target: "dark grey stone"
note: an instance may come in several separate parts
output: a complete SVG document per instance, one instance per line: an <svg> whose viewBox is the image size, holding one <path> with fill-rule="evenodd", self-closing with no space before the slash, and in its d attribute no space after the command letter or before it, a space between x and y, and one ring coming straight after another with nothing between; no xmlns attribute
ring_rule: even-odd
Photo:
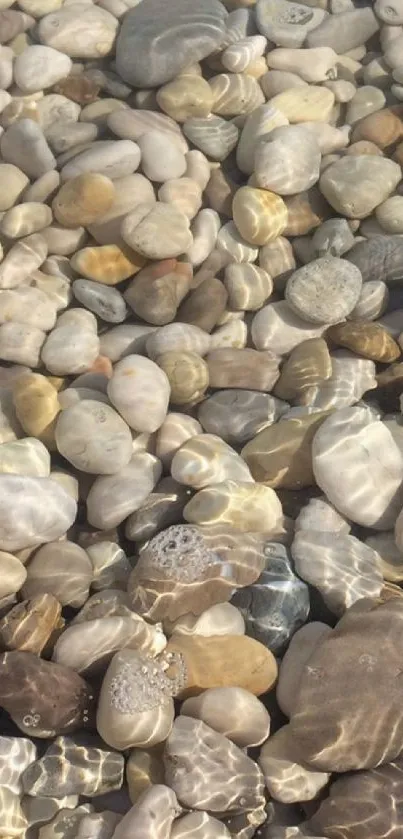
<svg viewBox="0 0 403 839"><path fill-rule="evenodd" d="M267 567L254 584L239 590L234 594L231 601L241 612L245 620L247 634L262 643L276 654L281 654L287 646L292 636L307 620L310 607L308 586L294 574L286 549L283 545L273 542L267 542L265 548L267 559Z"/></svg>
<svg viewBox="0 0 403 839"><path fill-rule="evenodd" d="M174 78L182 68L207 56L220 46L225 34L227 11L219 0L198 0L194 3L189 0L143 0L125 15L117 40L116 53L116 66L121 77L131 85L146 88L158 86Z"/></svg>

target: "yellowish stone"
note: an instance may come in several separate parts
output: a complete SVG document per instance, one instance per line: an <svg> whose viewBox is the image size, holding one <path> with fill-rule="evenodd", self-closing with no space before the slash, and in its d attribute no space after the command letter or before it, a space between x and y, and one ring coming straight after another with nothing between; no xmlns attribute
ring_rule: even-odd
<svg viewBox="0 0 403 839"><path fill-rule="evenodd" d="M280 196L267 190L244 186L237 191L234 197L232 206L234 222L241 236L250 244L262 246L275 239L282 234L287 224L288 213L286 205Z"/></svg>
<svg viewBox="0 0 403 839"><path fill-rule="evenodd" d="M301 123L310 121L327 122L331 114L335 99L334 93L330 90L326 88L312 85L302 88L291 88L278 94L271 99L270 104L282 112L288 119L290 123Z"/></svg>
<svg viewBox="0 0 403 839"><path fill-rule="evenodd" d="M45 376L35 373L27 373L18 378L13 389L13 400L18 420L27 435L37 437L48 449L57 450L54 434L56 419L60 409L57 390Z"/></svg>
<svg viewBox="0 0 403 839"><path fill-rule="evenodd" d="M97 247L87 247L77 251L71 259L71 265L77 273L91 280L113 286L134 275L145 265L146 259L129 248L122 250L116 243Z"/></svg>
<svg viewBox="0 0 403 839"><path fill-rule="evenodd" d="M202 77L192 74L186 75L184 74L179 76L171 82L162 86L158 91L156 97L158 104L162 110L177 122L181 123L192 117L207 117L212 110L213 100L213 92L209 84Z"/></svg>

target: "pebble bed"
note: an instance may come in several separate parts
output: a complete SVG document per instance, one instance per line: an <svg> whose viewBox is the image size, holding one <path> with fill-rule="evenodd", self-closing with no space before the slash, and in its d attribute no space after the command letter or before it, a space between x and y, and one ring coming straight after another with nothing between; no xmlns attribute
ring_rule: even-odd
<svg viewBox="0 0 403 839"><path fill-rule="evenodd" d="M0 0L0 839L321 839L403 839L403 0L304 0Z"/></svg>

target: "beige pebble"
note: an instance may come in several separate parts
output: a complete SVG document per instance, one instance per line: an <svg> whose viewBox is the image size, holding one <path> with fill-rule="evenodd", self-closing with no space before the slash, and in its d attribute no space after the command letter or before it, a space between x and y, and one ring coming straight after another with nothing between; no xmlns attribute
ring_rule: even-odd
<svg viewBox="0 0 403 839"><path fill-rule="evenodd" d="M216 435L208 434L200 434L185 442L173 457L171 468L172 477L179 482L196 489L201 489L206 486L226 480L253 482L249 469L246 464L236 452Z"/></svg>
<svg viewBox="0 0 403 839"><path fill-rule="evenodd" d="M302 125L290 125L274 129L265 139L261 139L256 149L254 174L257 186L283 196L295 195L311 187L319 180L321 155L318 141L313 137L311 132Z"/></svg>
<svg viewBox="0 0 403 839"><path fill-rule="evenodd" d="M155 130L144 133L138 140L138 144L141 154L141 159L142 169L146 177L153 182L162 183L173 178L178 178L185 174L186 168L186 159L182 149L180 149L175 138L162 131Z"/></svg>
<svg viewBox="0 0 403 839"><path fill-rule="evenodd" d="M34 202L27 202L9 209L5 214L1 222L0 228L3 234L11 239L23 237L40 231L51 223L53 218L51 209L47 205Z"/></svg>
<svg viewBox="0 0 403 839"><path fill-rule="evenodd" d="M337 75L336 67L338 56L332 48L326 46L308 49L277 48L269 52L267 58L267 64L269 68L294 73L301 77L304 81L313 83L324 82L330 79L336 79Z"/></svg>
<svg viewBox="0 0 403 839"><path fill-rule="evenodd" d="M189 228L189 219L173 206L159 202L155 204L148 203L140 205L126 216L122 224L121 233L126 243L137 252L150 259L164 259L182 254L191 246L193 238Z"/></svg>
<svg viewBox="0 0 403 839"><path fill-rule="evenodd" d="M50 276L37 270L32 273L29 279L30 285L39 290L45 293L54 306L57 312L65 309L71 301L72 295L70 283L65 279L59 276Z"/></svg>
<svg viewBox="0 0 403 839"><path fill-rule="evenodd" d="M1 571L0 596L0 600L16 593L20 590L27 576L27 572L23 564L16 557L9 553L4 551L0 551L0 565Z"/></svg>
<svg viewBox="0 0 403 839"><path fill-rule="evenodd" d="M288 212L283 200L277 195L265 189L256 189L246 186L240 188L234 196L232 209L234 221L242 237L252 245L264 245L281 235L286 227Z"/></svg>
<svg viewBox="0 0 403 839"><path fill-rule="evenodd" d="M222 734L242 748L247 748L259 745L268 738L270 730L270 717L263 703L252 694L242 688L235 687L209 688L198 696L189 698L182 704L180 714L190 716L196 719L200 719L216 731Z"/></svg>
<svg viewBox="0 0 403 839"><path fill-rule="evenodd" d="M119 415L107 405L103 405L95 401L84 399L78 403L62 411L59 416L56 426L55 434L58 451L74 466L81 471L97 474L112 474L118 471L130 461L132 450L132 440L129 428Z"/></svg>
<svg viewBox="0 0 403 839"><path fill-rule="evenodd" d="M160 108L167 114L177 122L181 123L186 121L189 117L207 117L211 111L214 97L213 92L209 84L200 76L182 74L167 84L160 87L157 93L157 101Z"/></svg>
<svg viewBox="0 0 403 839"><path fill-rule="evenodd" d="M53 201L52 206L57 221L61 224L70 227L90 224L103 217L112 206L115 196L115 189L111 180L105 176L89 172L80 175L63 184Z"/></svg>
<svg viewBox="0 0 403 839"><path fill-rule="evenodd" d="M389 198L377 207L375 211L375 215L377 220L380 224L384 232L390 234L403 234L403 196L397 195Z"/></svg>
<svg viewBox="0 0 403 839"><path fill-rule="evenodd" d="M229 221L222 226L218 233L216 245L218 250L222 252L227 257L228 261L239 263L253 263L257 258L259 249L255 246L250 245L241 235L233 221Z"/></svg>
<svg viewBox="0 0 403 839"><path fill-rule="evenodd" d="M61 0L20 0L19 7L28 14L36 18L39 18L44 16L59 9L62 5Z"/></svg>
<svg viewBox="0 0 403 839"><path fill-rule="evenodd" d="M217 328L211 335L211 350L232 348L233 349L241 349L245 347L248 339L248 330L247 325L242 319L231 319Z"/></svg>
<svg viewBox="0 0 403 839"><path fill-rule="evenodd" d="M199 401L203 396L209 384L209 373L208 366L198 354L189 352L170 351L164 353L156 358L156 362L160 368L164 371L167 376L171 390L170 397L170 401L177 405L183 405L192 404Z"/></svg>
<svg viewBox="0 0 403 839"><path fill-rule="evenodd" d="M77 3L73 3L57 11L51 13L42 18L39 25L39 35L41 42L73 58L97 59L109 54L112 48L118 27L118 23L115 17L103 9L91 4L83 6Z"/></svg>
<svg viewBox="0 0 403 839"><path fill-rule="evenodd" d="M72 152L67 152L68 160L63 160L59 157L58 162L61 167L61 181L67 181L87 172L93 172L114 180L133 173L138 168L141 157L141 153L138 145L130 140L100 140L94 142L77 153L77 147Z"/></svg>
<svg viewBox="0 0 403 839"><path fill-rule="evenodd" d="M89 232L100 245L113 244L122 247L124 243L120 233L121 224L125 216L139 204L155 202L155 198L153 186L142 174L134 173L114 181L115 195L111 207L97 220L89 225Z"/></svg>
<svg viewBox="0 0 403 839"><path fill-rule="evenodd" d="M202 432L202 428L200 424L197 420L190 416L176 412L170 412L159 429L156 436L156 445L155 449L156 455L159 458L166 469L170 469L171 462L175 454L185 442Z"/></svg>
<svg viewBox="0 0 403 839"><path fill-rule="evenodd" d="M201 210L193 220L191 226L191 234L193 238L192 245L188 248L186 253L192 265L197 266L202 264L208 257L215 247L219 230L221 225L221 221L218 213L209 207Z"/></svg>
<svg viewBox="0 0 403 839"><path fill-rule="evenodd" d="M209 162L204 154L197 149L187 151L186 156L187 168L185 174L185 176L197 182L201 190L204 191L210 178L211 171Z"/></svg>
<svg viewBox="0 0 403 839"><path fill-rule="evenodd" d="M135 748L131 752L126 767L126 777L130 799L134 805L144 791L158 784L163 784L164 780L164 770L160 748L156 747L154 749L144 750Z"/></svg>
<svg viewBox="0 0 403 839"><path fill-rule="evenodd" d="M73 524L77 511L76 503L61 487L49 478L40 478L8 474L2 474L0 478L1 502L1 528L0 549L7 551L17 551L27 548L32 548L47 542L60 539Z"/></svg>
<svg viewBox="0 0 403 839"><path fill-rule="evenodd" d="M27 437L17 441L6 442L0 445L0 472L12 474L29 475L35 477L49 477L50 473L50 456L48 451L40 441L32 437Z"/></svg>
<svg viewBox="0 0 403 839"><path fill-rule="evenodd" d="M265 73L260 80L260 83L263 91L268 100L281 93L295 87L301 88L309 85L298 75L292 72L271 69L270 71Z"/></svg>
<svg viewBox="0 0 403 839"><path fill-rule="evenodd" d="M48 246L48 251L54 255L68 256L76 251L86 243L87 239L87 235L85 229L81 226L74 228L66 228L56 222L40 232Z"/></svg>
<svg viewBox="0 0 403 839"><path fill-rule="evenodd" d="M334 94L326 88L312 85L302 89L294 88L285 91L273 97L270 101L271 105L282 112L286 116L290 123L302 123L306 121L327 121L330 117L335 99Z"/></svg>
<svg viewBox="0 0 403 839"><path fill-rule="evenodd" d="M9 322L13 322L30 325L41 329L45 332L50 330L54 327L56 318L56 308L52 300L47 296L45 292L38 288L21 286L14 289L0 291L0 302L1 306L0 319L0 323L5 324Z"/></svg>
<svg viewBox="0 0 403 839"><path fill-rule="evenodd" d="M3 159L8 163L12 163L20 168L31 178L37 178L49 171L56 168L56 160L47 142L42 129L34 120L23 118L8 127L0 138L0 148Z"/></svg>
<svg viewBox="0 0 403 839"><path fill-rule="evenodd" d="M264 95L261 88L256 79L246 74L240 73L223 73L211 78L209 83L213 96L213 101L211 109L213 113L225 117L237 116L240 114L248 114L264 103Z"/></svg>
<svg viewBox="0 0 403 839"><path fill-rule="evenodd" d="M276 693L276 698L281 709L287 717L291 716L297 700L299 684L303 673L304 668L315 649L331 630L327 624L315 621L307 624L295 633L280 665L279 676Z"/></svg>
<svg viewBox="0 0 403 839"><path fill-rule="evenodd" d="M171 137L175 137L178 144L185 154L188 150L188 146L180 127L175 121L167 115L153 110L141 109L143 110L128 109L124 108L113 111L108 118L107 123L111 131L120 137L137 141L146 131L155 130L166 132Z"/></svg>
<svg viewBox="0 0 403 839"><path fill-rule="evenodd" d="M92 564L84 549L70 541L62 541L60 542L50 542L39 549L29 563L27 577L23 589L23 597L29 598L45 592L51 594L64 606L69 605L78 609L87 600L92 577Z"/></svg>
<svg viewBox="0 0 403 839"><path fill-rule="evenodd" d="M42 346L46 337L45 333L37 327L16 322L5 323L0 326L0 359L13 362L31 367L36 367L40 366L40 355Z"/></svg>
<svg viewBox="0 0 403 839"><path fill-rule="evenodd" d="M47 369L54 375L77 375L87 371L91 366L99 354L99 337L88 328L80 328L75 324L66 324L61 326L57 324L56 328L49 334L42 350L42 360Z"/></svg>
<svg viewBox="0 0 403 839"><path fill-rule="evenodd" d="M56 154L62 154L69 151L82 144L86 144L96 140L99 132L99 128L96 124L84 122L75 122L71 121L61 122L57 121L47 129L46 135L49 145Z"/></svg>
<svg viewBox="0 0 403 839"><path fill-rule="evenodd" d="M107 391L111 402L132 429L142 432L154 432L161 426L166 416L169 401L170 391L169 381L165 373L151 360L135 354L126 357L116 364L112 377L109 381Z"/></svg>
<svg viewBox="0 0 403 839"><path fill-rule="evenodd" d="M24 191L23 198L24 202L26 201L44 203L53 198L56 191L60 185L60 176L58 172L52 169L51 171L47 172L37 179Z"/></svg>
<svg viewBox="0 0 403 839"><path fill-rule="evenodd" d="M178 352L187 352L196 353L201 356L205 356L210 347L210 335L195 325L184 323L176 322L162 327L155 331L147 338L146 347L148 356L154 360L159 356L164 353L173 351Z"/></svg>
<svg viewBox="0 0 403 839"><path fill-rule="evenodd" d="M360 155L358 156L346 156L330 166L322 173L320 180L320 189L326 199L337 212L349 218L363 218L367 216L390 195L401 179L401 169L399 165L391 160L371 155Z"/></svg>
<svg viewBox="0 0 403 839"><path fill-rule="evenodd" d="M16 59L14 65L14 81L22 91L30 93L37 91L41 91L52 86L69 75L72 67L72 61L68 56L59 51L45 45L34 44L23 51Z"/></svg>
<svg viewBox="0 0 403 839"><path fill-rule="evenodd" d="M129 248L122 249L117 245L110 244L98 247L88 247L77 251L71 259L71 265L77 273L89 279L109 286L113 286L134 275L143 267L146 261L144 257L137 254Z"/></svg>
<svg viewBox="0 0 403 839"><path fill-rule="evenodd" d="M147 497L153 490L161 475L161 465L158 459L144 450L140 450L133 454L128 464L113 474L97 477L92 485L87 497L87 510L88 520L91 525L105 531L119 525L130 515L140 508Z"/></svg>
<svg viewBox="0 0 403 839"><path fill-rule="evenodd" d="M229 524L238 529L245 532L253 531L267 533L279 531L282 524L282 509L281 504L274 490L262 485L246 483L232 480L227 480L217 484L212 484L198 491L184 508L183 514L185 521L196 524Z"/></svg>
<svg viewBox="0 0 403 839"><path fill-rule="evenodd" d="M255 265L230 263L225 269L224 283L228 293L228 305L235 309L240 310L254 311L260 309L271 295L273 288L273 282L269 274L263 269Z"/></svg>
<svg viewBox="0 0 403 839"><path fill-rule="evenodd" d="M198 183L194 180L186 176L184 177L169 179L162 184L158 191L158 199L160 202L172 204L176 209L187 216L191 220L196 216L202 205L202 192Z"/></svg>
<svg viewBox="0 0 403 839"><path fill-rule="evenodd" d="M10 163L1 162L0 165L0 211L2 212L12 207L21 195L29 183L28 176L16 166Z"/></svg>
<svg viewBox="0 0 403 839"><path fill-rule="evenodd" d="M152 834L157 839L164 839L168 831L170 836L171 826L178 813L181 809L174 792L161 782L156 782L149 789L145 789L136 803L119 822L114 835L114 839L130 839L134 835L146 835ZM137 731L141 730L140 721L137 725ZM165 739L162 735L161 741ZM147 749L147 744L143 747Z"/></svg>
<svg viewBox="0 0 403 839"><path fill-rule="evenodd" d="M254 162L255 152L260 139L269 133L275 128L288 124L288 119L281 111L268 102L257 107L252 113L248 115L242 128L236 152L236 158L239 169L246 174L252 174L254 167Z"/></svg>
<svg viewBox="0 0 403 839"><path fill-rule="evenodd" d="M40 234L34 233L20 240L13 245L0 264L0 288L13 288L22 283L35 270L41 266L47 255L47 246Z"/></svg>
<svg viewBox="0 0 403 839"><path fill-rule="evenodd" d="M209 372L210 388L243 388L266 392L270 392L279 376L279 357L268 351L260 352L249 347L244 349L229 348L215 349L209 352L206 358Z"/></svg>
<svg viewBox="0 0 403 839"><path fill-rule="evenodd" d="M168 634L200 635L207 637L218 635L245 635L245 623L240 611L230 603L225 602L213 605L197 616L191 613L182 616L171 624L167 619L164 623L169 629Z"/></svg>
<svg viewBox="0 0 403 839"><path fill-rule="evenodd" d="M238 41L225 49L221 57L222 62L225 68L233 73L248 72L250 65L263 56L267 46L267 40L261 35L253 35Z"/></svg>
<svg viewBox="0 0 403 839"><path fill-rule="evenodd" d="M113 657L102 684L97 713L97 728L104 741L113 748L124 749L135 747L147 748L165 740L171 729L174 718L174 707L168 678L158 662L134 650L122 650ZM150 692L149 704L143 702L144 692ZM119 826L119 836L129 836L133 833L122 834L122 821ZM150 678L154 670L154 678L152 684ZM153 791L160 788L153 786ZM152 822L155 826L155 815Z"/></svg>

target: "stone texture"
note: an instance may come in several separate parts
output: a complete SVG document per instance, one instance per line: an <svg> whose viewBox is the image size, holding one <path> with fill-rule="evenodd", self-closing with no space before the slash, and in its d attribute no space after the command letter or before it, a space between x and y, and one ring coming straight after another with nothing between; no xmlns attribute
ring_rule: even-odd
<svg viewBox="0 0 403 839"><path fill-rule="evenodd" d="M171 465L171 473L173 478L179 482L195 489L201 489L213 483L219 483L225 480L233 480L254 483L250 470L241 456L218 436L210 434L199 434L184 443L174 456Z"/></svg>
<svg viewBox="0 0 403 839"><path fill-rule="evenodd" d="M132 456L128 464L119 471L111 475L101 475L96 478L89 491L87 498L87 514L89 523L94 527L106 530L118 526L130 515L138 509L153 490L161 475L161 465L158 459L144 450L144 443Z"/></svg>
<svg viewBox="0 0 403 839"><path fill-rule="evenodd" d="M167 413L170 390L168 379L165 374L154 362L139 355L134 354L127 356L116 364L107 389L109 399L130 427L139 432L154 432L162 425Z"/></svg>
<svg viewBox="0 0 403 839"><path fill-rule="evenodd" d="M184 254L192 244L193 238L189 228L189 219L173 205L158 202L154 204L141 204L125 217L121 229L121 234L125 242L139 254L150 259L166 259Z"/></svg>
<svg viewBox="0 0 403 839"><path fill-rule="evenodd" d="M393 760L402 750L402 728L398 714L400 695L396 683L396 673L400 673L401 621L403 617L403 604L399 598L378 606L366 600L350 609L327 638L322 641L313 653L303 671L296 705L291 720L291 730L309 765L320 770L342 772L351 770L371 768L382 762ZM361 701L354 703L354 714L351 714L351 700L358 693ZM388 721L393 718L396 723L391 727Z"/></svg>
<svg viewBox="0 0 403 839"><path fill-rule="evenodd" d="M31 764L23 773L22 783L25 793L34 796L50 796L61 797L74 794L92 797L120 788L123 780L124 760L122 755L99 748L81 746L71 738L62 736L56 738L54 742L48 747L43 757Z"/></svg>
<svg viewBox="0 0 403 839"><path fill-rule="evenodd" d="M349 251L348 258L352 262L360 269L364 284L369 280L380 280L386 283L392 283L401 278L403 267L403 239L399 236L386 236L376 236L358 243Z"/></svg>
<svg viewBox="0 0 403 839"><path fill-rule="evenodd" d="M355 155L343 157L326 168L320 178L320 188L325 198L337 212L349 218L365 218L394 191L401 178L401 169L394 161L372 155ZM373 275L371 279L377 278Z"/></svg>
<svg viewBox="0 0 403 839"><path fill-rule="evenodd" d="M280 377L276 383L273 391L277 397L286 400L295 400L297 404L303 404L310 388L319 386L322 382L330 377L332 372L332 362L326 342L320 338L313 338L298 345L291 353L282 366Z"/></svg>
<svg viewBox="0 0 403 839"><path fill-rule="evenodd" d="M1 705L10 715L22 732L31 736L48 738L60 734L64 734L93 725L94 705L94 694L89 684L73 671L55 663L46 661L29 652L14 651L3 653L0 657L0 670L1 678L0 699Z"/></svg>
<svg viewBox="0 0 403 839"><path fill-rule="evenodd" d="M266 740L270 731L270 717L264 705L250 692L238 687L225 687L221 688L211 688L205 691L197 697L189 698L182 703L180 714L201 720L219 733L223 735L240 747L247 748L258 745Z"/></svg>
<svg viewBox="0 0 403 839"><path fill-rule="evenodd" d="M285 293L286 299L292 309L303 319L313 323L337 323L347 317L354 308L358 301L362 285L361 272L347 260L332 256L325 256L310 262L293 273L287 282Z"/></svg>
<svg viewBox="0 0 403 839"><path fill-rule="evenodd" d="M231 445L241 445L249 441L263 428L274 423L286 412L288 405L268 394L256 391L248 390L230 389L232 390L221 390L207 398L198 409L198 417L205 431L212 434L220 435L222 439Z"/></svg>
<svg viewBox="0 0 403 839"><path fill-rule="evenodd" d="M170 832L174 820L182 810L172 789L162 783L155 783L150 789L146 789L135 804L120 821L114 833L114 839L130 839L134 835L153 835L157 839L164 839Z"/></svg>
<svg viewBox="0 0 403 839"><path fill-rule="evenodd" d="M190 612L198 615L214 604L229 600L235 588L254 582L263 569L265 561L263 553L263 538L255 534L242 534L229 526L201 527L184 525L170 527L153 538L140 553L139 558L129 580L129 594L134 609L145 617L154 620L174 620ZM223 566L227 571L223 575Z"/></svg>
<svg viewBox="0 0 403 839"><path fill-rule="evenodd" d="M282 545L269 541L264 547L268 565L256 582L236 592L231 601L241 612L245 620L247 634L259 641L276 654L281 654L288 644L293 634L307 619L310 607L310 602L308 588L293 572L287 550Z"/></svg>
<svg viewBox="0 0 403 839"><path fill-rule="evenodd" d="M68 55L72 58L100 59L111 52L115 39L118 23L115 17L103 8L90 4L82 6L78 3L71 3L59 10L44 16L41 20L39 26L39 37L42 43Z"/></svg>
<svg viewBox="0 0 403 839"><path fill-rule="evenodd" d="M310 801L315 798L327 783L330 777L329 773L314 771L305 765L292 737L290 726L286 725L277 731L262 747L259 758L259 764L264 776L267 789L273 798L286 804L303 801Z"/></svg>
<svg viewBox="0 0 403 839"><path fill-rule="evenodd" d="M183 299L189 291L192 277L192 272L188 263L183 263L174 258L157 261L142 269L130 283L124 293L124 297L127 303L136 315L151 324L158 326L167 324L174 320L179 306Z"/></svg>
<svg viewBox="0 0 403 839"><path fill-rule="evenodd" d="M1 527L0 550L13 551L35 546L63 537L75 519L77 509L76 504L72 497L67 494L64 489L49 478L38 478L8 474L1 474L0 479L0 519Z"/></svg>
<svg viewBox="0 0 403 839"><path fill-rule="evenodd" d="M327 333L330 339L336 344L347 348L360 355L377 362L389 363L397 360L401 354L401 350L399 346L390 335L380 324L361 321L351 321L347 323L340 323L332 327Z"/></svg>
<svg viewBox="0 0 403 839"><path fill-rule="evenodd" d="M211 484L194 495L183 510L183 517L188 522L196 524L228 524L242 531L264 532L269 533L282 529L282 510L281 505L274 491L268 487L228 480L215 484Z"/></svg>
<svg viewBox="0 0 403 839"><path fill-rule="evenodd" d="M308 415L282 420L278 423L259 432L242 450L242 456L250 468L255 481L263 481L267 486L295 489L313 485L315 481L312 462L312 444L316 433L329 414L321 411Z"/></svg>
<svg viewBox="0 0 403 839"><path fill-rule="evenodd" d="M62 625L61 612L61 605L52 594L44 593L23 601L12 607L8 613L0 619L0 645L3 650L19 650L39 654L43 651L55 630Z"/></svg>
<svg viewBox="0 0 403 839"><path fill-rule="evenodd" d="M310 48L314 47L327 46L333 48L338 55L343 54L356 47L365 44L368 39L378 31L379 23L371 7L359 8L339 14L326 16L313 33L309 33L306 40L306 45Z"/></svg>
<svg viewBox="0 0 403 839"><path fill-rule="evenodd" d="M291 717L297 701L300 682L306 665L316 648L331 631L331 627L324 623L317 621L312 621L299 629L292 638L283 658L280 663L279 674L276 690L276 697L279 707L287 717Z"/></svg>
<svg viewBox="0 0 403 839"><path fill-rule="evenodd" d="M66 539L58 542L50 542L46 545L41 546L29 563L27 578L23 588L24 597L31 598L39 596L44 592L51 594L57 599L62 606L71 606L78 609L87 599L93 575L92 564L85 550L77 544Z"/></svg>
<svg viewBox="0 0 403 839"><path fill-rule="evenodd" d="M258 0L256 9L257 23L259 31L275 44L282 47L301 47L309 31L317 27L324 18L323 10L317 7L313 9L302 4L293 2L290 8L288 3L281 0Z"/></svg>
<svg viewBox="0 0 403 839"><path fill-rule="evenodd" d="M281 196L293 195L309 188L319 180L321 154L319 146L309 131L301 125L286 125L274 129L259 141L255 152L254 175L257 186L265 190L271 190ZM275 105L281 111L281 101ZM281 233L286 228L284 224ZM287 219L285 214L282 218Z"/></svg>
<svg viewBox="0 0 403 839"><path fill-rule="evenodd" d="M84 398L82 401L65 409L60 413L56 426L55 434L58 451L79 470L97 474L113 474L128 464L132 454L132 439L129 427L119 415L111 407Z"/></svg>
<svg viewBox="0 0 403 839"><path fill-rule="evenodd" d="M52 206L57 221L68 227L75 227L81 224L86 225L95 222L101 217L105 215L112 206L115 198L115 189L111 180L100 174L89 172L81 174L62 185L53 201Z"/></svg>
<svg viewBox="0 0 403 839"><path fill-rule="evenodd" d="M176 720L165 747L164 760L167 783L172 787L181 803L191 809L207 809L212 813L246 812L264 806L263 778L257 764L248 757L228 739L200 721L180 715Z"/></svg>
<svg viewBox="0 0 403 839"><path fill-rule="evenodd" d="M246 388L257 391L271 391L278 377L278 365L277 358L271 353L267 351L259 351L248 348L240 349L215 349L207 355L206 362L208 366L210 388Z"/></svg>
<svg viewBox="0 0 403 839"><path fill-rule="evenodd" d="M192 62L198 61L208 55L218 47L224 35L226 11L218 0L205 0L195 9L189 9L186 0L175 0L175 5L168 8L159 0L142 0L125 18L117 40L117 69L122 78L132 85L139 87L156 87L176 77L181 69Z"/></svg>
<svg viewBox="0 0 403 839"><path fill-rule="evenodd" d="M187 405L191 405L201 400L209 384L209 370L207 364L197 353L169 351L157 357L156 362L161 369L165 372L169 381L171 391L170 396L170 402L178 406Z"/></svg>
<svg viewBox="0 0 403 839"><path fill-rule="evenodd" d="M235 194L232 205L233 217L238 230L245 240L253 245L264 245L281 235L285 228L288 214L286 206L280 196L265 189L256 189L250 186L241 187Z"/></svg>
<svg viewBox="0 0 403 839"><path fill-rule="evenodd" d="M149 494L138 510L131 514L127 520L125 528L125 535L130 541L141 542L149 540L162 530L181 521L183 509L190 494L188 490L170 477L165 477L157 484L153 492Z"/></svg>

